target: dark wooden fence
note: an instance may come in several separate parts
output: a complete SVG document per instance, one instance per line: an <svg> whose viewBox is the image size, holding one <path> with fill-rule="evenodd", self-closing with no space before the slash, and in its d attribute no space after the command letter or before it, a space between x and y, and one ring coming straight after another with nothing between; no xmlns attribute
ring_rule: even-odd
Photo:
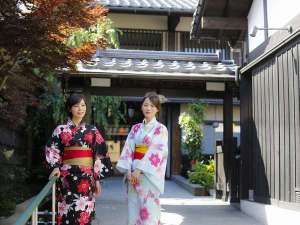
<svg viewBox="0 0 300 225"><path fill-rule="evenodd" d="M280 204L280 202L287 202L300 203L299 191L300 185L300 144L299 85L300 79L299 74L300 42L299 37L297 40L275 53L265 61L256 66L253 70L243 75L241 83L241 141L242 163L242 198L249 199L249 191L254 190L254 200L265 203L273 203Z"/></svg>

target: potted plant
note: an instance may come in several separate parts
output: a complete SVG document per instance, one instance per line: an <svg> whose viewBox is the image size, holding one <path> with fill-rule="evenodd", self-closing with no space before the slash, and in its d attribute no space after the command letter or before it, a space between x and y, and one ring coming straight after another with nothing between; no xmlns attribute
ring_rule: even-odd
<svg viewBox="0 0 300 225"><path fill-rule="evenodd" d="M210 159L206 164L204 161L198 162L194 165L192 169L188 174L188 178L190 182L190 183L197 184L198 184L204 187L207 193L210 193L210 195L215 195L213 194L214 178L214 160Z"/></svg>

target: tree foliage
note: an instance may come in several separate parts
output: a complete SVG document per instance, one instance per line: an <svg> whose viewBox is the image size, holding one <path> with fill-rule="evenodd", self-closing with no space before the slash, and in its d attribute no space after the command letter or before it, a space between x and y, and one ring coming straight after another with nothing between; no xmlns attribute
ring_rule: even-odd
<svg viewBox="0 0 300 225"><path fill-rule="evenodd" d="M180 114L179 121L180 128L182 128L183 134L183 142L185 148L187 149L189 158L192 160L200 160L201 158L201 146L203 138L203 132L201 126L203 122L204 118L204 114L205 106L202 102L198 100L188 106L188 112L184 112Z"/></svg>
<svg viewBox="0 0 300 225"><path fill-rule="evenodd" d="M62 68L76 69L77 60L86 61L90 60L92 55L95 54L97 48L105 48L109 46L118 47L118 31L114 28L112 23L106 16L107 10L100 5L91 0L1 0L0 18L0 110L1 118L13 123L15 125L23 123L26 115L26 107L29 105L34 105L38 104L38 96L48 84L45 78L47 75L52 74L55 69Z"/></svg>
<svg viewBox="0 0 300 225"><path fill-rule="evenodd" d="M93 107L93 114L95 124L96 124L101 128L102 132L106 132L108 130L108 126L110 125L118 126L120 122L121 122L125 123L126 105L123 101L123 104L122 101L121 97L115 96L92 96L91 101L91 103ZM125 112L121 112L121 108L123 108Z"/></svg>

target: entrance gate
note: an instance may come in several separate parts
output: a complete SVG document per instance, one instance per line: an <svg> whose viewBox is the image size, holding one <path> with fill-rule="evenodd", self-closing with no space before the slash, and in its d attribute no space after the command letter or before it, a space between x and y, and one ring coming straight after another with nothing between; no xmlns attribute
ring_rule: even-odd
<svg viewBox="0 0 300 225"><path fill-rule="evenodd" d="M222 199L228 199L228 197L234 201L238 200L239 165L235 160L235 151L236 147L233 138L233 98L239 98L239 92L236 82L237 66L231 61L222 61L218 53L194 53L129 50L120 49L122 50L110 50L100 51L92 64L80 64L76 72L70 72L61 74L61 78L63 82L63 88L65 93L76 92L83 92L87 97L92 95L134 97L135 99L142 98L147 91L154 91L165 96L168 100L162 110L160 120L168 127L170 138L169 148L170 154L167 176L180 174L181 156L180 131L178 123L178 119L180 112L179 104L190 101L195 98L216 99L223 99L223 121L224 125L223 134L222 156L218 154L218 164L224 166L224 171L225 181L217 182L218 186L222 182Z"/></svg>

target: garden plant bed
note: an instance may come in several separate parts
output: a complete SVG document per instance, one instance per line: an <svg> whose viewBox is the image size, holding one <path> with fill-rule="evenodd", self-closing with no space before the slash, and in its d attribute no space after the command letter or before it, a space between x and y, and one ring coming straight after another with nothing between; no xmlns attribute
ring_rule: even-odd
<svg viewBox="0 0 300 225"><path fill-rule="evenodd" d="M183 177L184 176L177 175L173 175L172 178L173 181L179 185L184 188L191 193L196 196L207 196L208 194L204 187L198 184L193 184L188 181L189 180Z"/></svg>

